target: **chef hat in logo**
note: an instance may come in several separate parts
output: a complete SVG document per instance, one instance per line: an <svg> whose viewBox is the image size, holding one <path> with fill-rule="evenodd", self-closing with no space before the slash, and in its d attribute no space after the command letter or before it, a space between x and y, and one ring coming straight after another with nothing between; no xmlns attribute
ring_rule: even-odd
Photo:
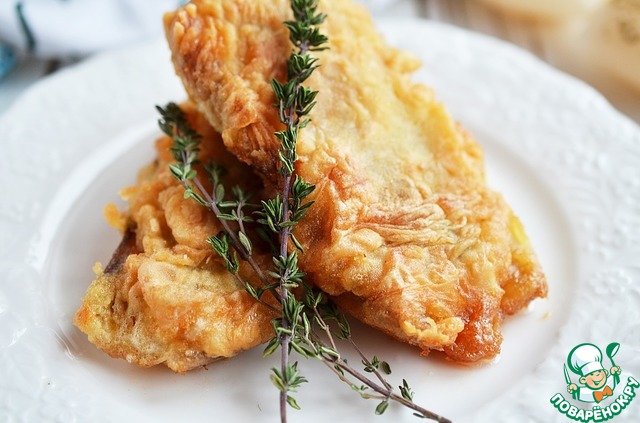
<svg viewBox="0 0 640 423"><path fill-rule="evenodd" d="M567 363L569 367L573 372L582 376L585 376L595 371L604 370L602 363L602 352L598 347L592 344L585 343L577 346L569 353Z"/></svg>

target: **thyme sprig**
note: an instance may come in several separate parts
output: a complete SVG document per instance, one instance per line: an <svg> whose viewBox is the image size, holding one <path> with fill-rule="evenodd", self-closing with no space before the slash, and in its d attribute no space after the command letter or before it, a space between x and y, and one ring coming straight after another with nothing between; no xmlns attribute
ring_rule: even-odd
<svg viewBox="0 0 640 423"><path fill-rule="evenodd" d="M203 167L210 177L211 191L206 190L198 177L198 157L200 136L192 130L180 108L172 103L163 108L157 107L161 115L160 128L175 141L171 150L176 161L170 168L173 175L185 188L185 199L190 198L211 210L221 223L222 231L209 239L210 245L252 297L264 304L263 295L269 291L280 304L280 316L272 321L275 336L265 345L264 356L269 355L281 348L280 368L272 368L271 380L280 392L280 408L281 422L287 422L287 404L296 410L301 408L291 394L307 381L298 368L298 362L289 362L290 353L294 351L306 358L318 359L341 380L366 399L374 399L380 401L375 410L375 414L383 414L392 400L413 410L415 416L446 423L450 421L413 403L413 392L404 378L398 394L384 376L392 373L389 364L375 356L370 359L360 350L353 339L347 319L321 292L314 289L304 280L305 274L298 268L298 254L303 252L302 246L294 236L295 229L313 202L306 200L316 188L295 174L296 148L299 132L310 123L309 114L315 105L318 92L302 85L317 67L317 59L310 56L309 52L324 50L327 39L317 28L326 17L317 11L317 0L291 0L294 20L285 22L294 48L287 63L287 80L283 83L272 81L279 118L285 129L274 133L280 142L278 153L280 161L279 172L282 179L281 191L275 198L262 201L260 210L248 215L245 210L251 207L249 195L236 186L232 190L233 200L225 200L225 187L222 180L224 171L218 164L210 163ZM256 233L271 245L274 252L272 269L263 270L252 257L253 247L244 224L255 220L250 216L256 216ZM363 372L352 367L339 351L338 341L347 342L360 356ZM247 261L264 284L257 288L245 281L238 272L240 260ZM289 249L289 240L295 248ZM366 374L375 375L375 380Z"/></svg>
<svg viewBox="0 0 640 423"><path fill-rule="evenodd" d="M223 259L228 270L244 285L247 290L253 290L252 285L242 280L238 274L239 265L238 254L242 260L248 262L265 287L270 285L269 280L251 254L251 243L242 222L253 220L244 214L243 209L247 206L250 195L246 193L239 187L234 187L233 192L236 200L231 202L224 201L225 190L221 180L224 169L218 164L212 161L203 167L209 176L212 189L208 191L198 176L197 167L200 163L198 159L200 135L193 130L179 106L172 102L163 107L155 106L161 117L158 122L161 130L173 140L173 145L170 149L176 162L168 166L172 174L185 188L184 199L191 199L208 208L218 219L223 229L222 233L211 237L207 240L212 247ZM229 215L226 211L236 206L235 214L231 213L240 224L237 230L232 229L229 223ZM279 300L277 292L271 290L274 296ZM271 308L272 306L257 298L261 302ZM233 246L233 251L230 247L230 241Z"/></svg>
<svg viewBox="0 0 640 423"><path fill-rule="evenodd" d="M290 293L287 308L281 311L294 323L288 329L282 326L282 317L272 320L275 336L267 343L263 354L267 356L275 352L280 346L280 335L285 332L290 336L289 348L304 357L318 359L339 378L365 399L373 399L381 401L376 408L376 414L383 414L392 400L413 410L416 416L442 422L450 421L413 403L413 392L406 381L399 388L400 396L384 377L392 372L389 364L375 356L369 360L352 338L351 329L345 316L321 292L314 289L305 282L303 273L298 269L296 248L285 256L274 256L274 270L263 270L253 258L253 248L247 248L240 239L240 232L249 238L246 228L241 228L241 224L252 219L244 212L250 196L239 188L233 187L231 200L224 199L223 168L214 162L202 167L209 175L212 186L210 192L205 189L198 176L198 157L200 136L191 129L184 114L177 105L171 103L164 108L158 107L161 117L160 126L174 141L172 149L176 163L171 165L171 172L181 183L185 189L185 198L190 198L208 208L218 219L223 229L220 233L208 239L212 247L229 269L255 299L275 309L261 299L265 292L272 292L283 308L279 292L283 272L289 289L296 287L303 289L299 300ZM290 394L307 381L298 369L298 362L285 366L284 372L280 369L273 369L271 380L281 391L286 390L285 403L296 409L300 408L296 400ZM256 289L238 274L239 259L253 264L252 268L267 284ZM338 346L340 340L347 342L360 356L363 367L363 373L352 367L342 355ZM294 183L298 188L298 193L292 195L292 202L301 201L312 192L312 187ZM264 208L259 213L258 221L265 220ZM378 382L369 377L367 373L374 375ZM286 421L286 411L281 417L282 421ZM278 202L271 201L276 210ZM275 221L272 216L271 221L275 229ZM271 224L265 222L265 228Z"/></svg>
<svg viewBox="0 0 640 423"><path fill-rule="evenodd" d="M289 30L291 41L294 47L286 64L287 78L284 84L274 79L271 83L276 99L279 119L285 128L275 133L280 143L278 154L280 161L279 173L282 177L282 188L279 196L272 200L264 201L259 222L265 225L279 238L279 257L274 257L275 271L269 274L279 281L278 293L281 299L282 316L274 323L275 335L281 351L280 370L273 369L272 381L280 391L280 413L282 423L286 422L287 404L297 409L299 405L289 393L307 380L297 373L297 362L291 363L288 358L292 349L305 356L309 354L302 345L309 345L310 321L304 312L305 304L297 300L291 291L302 285L304 273L299 270L296 250L289 252L289 239L301 253L302 247L293 234L296 226L313 202L303 202L313 191L315 187L298 177L293 178L295 170L294 165L298 158L296 149L299 133L310 121L308 115L316 104L315 99L318 93L302 85L317 67L317 58L311 56L308 52L324 50L327 39L317 27L325 21L325 15L318 12L317 0L292 0L291 4L294 20L283 23ZM272 351L275 340L271 341L268 351Z"/></svg>

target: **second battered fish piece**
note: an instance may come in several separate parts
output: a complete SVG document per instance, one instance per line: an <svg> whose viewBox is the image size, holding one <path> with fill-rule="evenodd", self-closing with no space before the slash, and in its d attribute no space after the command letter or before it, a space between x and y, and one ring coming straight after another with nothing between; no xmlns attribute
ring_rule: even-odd
<svg viewBox="0 0 640 423"><path fill-rule="evenodd" d="M176 372L183 372L208 363L218 358L229 357L267 341L274 333L270 322L276 316L272 311L252 298L220 261L206 240L221 230L218 221L209 211L192 200L184 198L184 189L171 174L169 166L173 159L169 149L172 143L168 136L157 141L158 158L155 163L142 172L138 185L123 191L129 202L129 210L122 215L113 207L107 209L110 222L124 231L123 240L104 271L98 266L96 280L91 284L74 320L75 325L88 335L90 341L110 355L146 367L163 363ZM254 191L258 190L249 169L224 150L218 136L191 104L182 105L195 130L204 136L200 157L205 163L210 157L225 165L229 171L228 181L241 184ZM255 277L247 265L241 264L240 272L244 280L255 281ZM255 253L256 260L269 260L271 256Z"/></svg>
<svg viewBox="0 0 640 423"><path fill-rule="evenodd" d="M365 10L348 0L322 0L319 9L328 16L321 30L329 37L329 50L317 54L320 66L305 84L320 92L311 122L299 135L297 172L302 178L318 186L312 198L316 203L295 232L305 250L298 263L317 285L354 316L392 336L420 347L425 354L434 349L443 351L453 360L467 362L490 358L499 353L502 337L499 329L504 315L516 313L537 297L546 296L546 281L520 222L500 196L486 187L482 149L451 117L429 89L409 79L418 66L416 59L385 44ZM226 148L261 175L268 189L275 193L281 181L278 172L278 142L273 132L281 130L270 80L285 80L285 64L292 48L283 21L292 19L288 1L222 0L196 0L164 18L175 67L188 92L215 129L221 132Z"/></svg>

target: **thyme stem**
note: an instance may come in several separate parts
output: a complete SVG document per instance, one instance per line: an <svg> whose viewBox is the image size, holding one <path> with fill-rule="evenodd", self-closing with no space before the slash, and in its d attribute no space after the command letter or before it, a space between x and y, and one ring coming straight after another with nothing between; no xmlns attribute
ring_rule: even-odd
<svg viewBox="0 0 640 423"><path fill-rule="evenodd" d="M291 235L291 226L286 225L290 220L290 210L289 206L291 187L291 182L293 174L284 164L281 169L283 175L283 184L281 194L281 198L283 209L279 238L280 242L280 257L288 257L288 240ZM285 330L280 334L281 356L281 372L285 375L289 360L291 335L290 330L293 323L289 321L287 314L283 312L282 317L282 325ZM290 293L287 287L288 277L288 271L285 267L280 269L280 295L282 299L282 306L283 310L287 310ZM290 131L299 125L299 117L296 117L296 111L297 101L294 101L285 115L284 123ZM279 404L280 402L280 409L281 423L286 423L287 419L287 407L288 385L285 384L285 389L280 391ZM304 42L301 46L298 55L303 56L308 52L308 43ZM292 92L297 93L302 83L296 83ZM295 161L295 139L293 148L292 161Z"/></svg>
<svg viewBox="0 0 640 423"><path fill-rule="evenodd" d="M226 220L217 218L227 236L231 239L234 249L240 253L241 258L249 263L256 274L261 280L265 286L269 284L262 270L255 261L255 260L238 239L235 233L231 228L229 224ZM193 176L193 183L203 197L203 201L209 210L213 212L216 217L222 213L217 204L219 199L216 196L216 189L212 189L211 194L207 191L197 176ZM186 149L180 152L182 158L182 162L185 163L189 160L190 149ZM237 272L232 272L237 281L243 286L247 287L249 283L241 278ZM187 178L181 178L180 181L185 189L189 190L189 183ZM273 311L279 311L270 304L263 302L261 303ZM238 222L241 231L245 232L243 222L240 218ZM240 215L242 204L239 200L237 208L237 214ZM275 298L279 301L278 297Z"/></svg>
<svg viewBox="0 0 640 423"><path fill-rule="evenodd" d="M432 412L396 394L392 390L380 386L376 383L355 370L350 366L339 359L336 364L343 370L385 397L393 400L405 406L406 407L416 411L426 418L442 423L451 423L450 420Z"/></svg>
<svg viewBox="0 0 640 423"><path fill-rule="evenodd" d="M351 386L352 382L347 379L342 373L336 370L336 366L355 378L381 395L383 400L393 400L419 413L422 417L436 421L440 423L451 423L450 420L428 410L405 398L394 393L394 389L383 377L377 369L373 372L383 385L381 386L361 373L354 369L340 357L328 356L319 352L315 344L319 342L317 336L314 343L311 339L307 339L308 343L313 346L318 358L340 378L344 382ZM336 350L329 326L314 306L314 312L320 322L332 345ZM370 363L367 358L350 336L347 339L365 362ZM376 398L375 396L367 395L368 398Z"/></svg>
<svg viewBox="0 0 640 423"><path fill-rule="evenodd" d="M348 337L348 341L359 355L366 366L370 366L372 364L362 351L353 340L351 337ZM392 386L385 380L376 367L373 372L381 383L384 385L387 390L393 390Z"/></svg>
<svg viewBox="0 0 640 423"><path fill-rule="evenodd" d="M228 222L223 219L218 219L224 231L230 239L235 250L238 251L242 259L248 262L256 274L260 279L264 286L268 286L269 282L262 270L253 257L246 251L245 247L241 244L234 231L230 227ZM221 212L217 205L217 200L214 189L212 194L209 194L202 184L198 177L194 177L193 182L203 196L209 209L217 216L221 214ZM183 182L184 186L188 182Z"/></svg>
<svg viewBox="0 0 640 423"><path fill-rule="evenodd" d="M286 374L286 369L289 362L289 356L291 335L289 332L291 328L291 322L284 311L282 314L282 325L285 331L280 334L281 356L281 370L282 374ZM289 222L289 206L288 208L291 178L291 174L287 173L284 178L282 194L283 212L283 223ZM282 309L286 311L290 294L286 286L287 278L287 271L284 267L280 272L280 295L282 299ZM285 258L288 254L288 239L290 235L290 228L286 226L281 230L280 237L280 256ZM280 391L280 398L279 396L281 422L286 423L287 419L287 405L288 385L284 385L286 389Z"/></svg>

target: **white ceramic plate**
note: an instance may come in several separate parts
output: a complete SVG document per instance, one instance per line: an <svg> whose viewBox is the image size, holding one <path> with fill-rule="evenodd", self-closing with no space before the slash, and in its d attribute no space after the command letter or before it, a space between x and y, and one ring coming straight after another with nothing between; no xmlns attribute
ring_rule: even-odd
<svg viewBox="0 0 640 423"><path fill-rule="evenodd" d="M464 369L434 357L420 358L415 350L358 325L356 334L364 349L389 361L394 371L391 380L397 384L406 376L416 392L416 402L459 422L566 421L548 401L557 392L565 392L562 364L572 346L586 341L604 347L612 340L622 344L616 360L625 375L640 376L640 129L613 109L591 88L550 68L520 50L490 38L425 21L380 21L380 28L392 44L415 52L426 65L415 78L432 86L457 119L476 136L485 149L490 184L504 194L523 221L549 279L549 300L536 301L525 313L505 321L503 352L492 364ZM253 351L181 377L163 368L142 370L97 351L70 322L92 277L91 266L97 261L107 262L120 236L104 222L100 212L106 202L118 202L117 190L134 182L137 170L153 157L152 141L158 134L154 105L186 97L173 72L164 42L159 42L99 56L48 78L26 93L0 120L2 160L0 222L0 420L72 422L173 421L208 422L277 421L276 392L267 378L274 362ZM296 395L304 411L291 413L291 421L372 421L375 403L358 399L351 390L333 379L318 363L304 361L301 365L310 382ZM414 421L410 413L395 405L375 421ZM639 421L640 399L617 417L617 421Z"/></svg>

